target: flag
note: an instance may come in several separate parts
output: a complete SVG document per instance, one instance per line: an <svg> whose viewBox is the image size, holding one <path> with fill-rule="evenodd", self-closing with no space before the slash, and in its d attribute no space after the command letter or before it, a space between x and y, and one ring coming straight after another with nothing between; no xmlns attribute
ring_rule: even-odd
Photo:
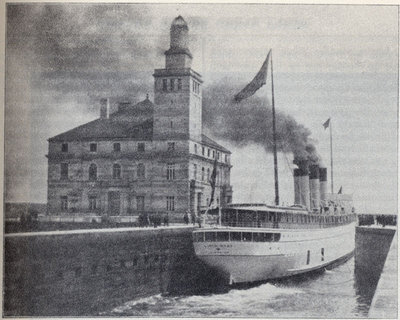
<svg viewBox="0 0 400 320"><path fill-rule="evenodd" d="M324 129L328 128L330 124L330 117L328 120L323 123L323 125Z"/></svg>
<svg viewBox="0 0 400 320"><path fill-rule="evenodd" d="M271 54L271 50L270 50L261 68L257 74L254 78L247 86L234 96L234 101L239 102L251 96L260 88L264 85L266 84L267 75L269 59Z"/></svg>
<svg viewBox="0 0 400 320"><path fill-rule="evenodd" d="M210 179L211 191L211 196L209 204L209 208L213 202L214 198L215 188L216 183L217 167L217 157L215 157L213 169Z"/></svg>
<svg viewBox="0 0 400 320"><path fill-rule="evenodd" d="M338 194L342 194L342 186L341 186L338 192Z"/></svg>

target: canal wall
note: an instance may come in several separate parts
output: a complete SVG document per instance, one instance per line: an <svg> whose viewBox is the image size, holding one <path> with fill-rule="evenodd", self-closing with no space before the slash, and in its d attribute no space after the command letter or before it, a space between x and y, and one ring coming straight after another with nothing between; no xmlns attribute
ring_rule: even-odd
<svg viewBox="0 0 400 320"><path fill-rule="evenodd" d="M397 232L394 237L388 254L385 262L384 267L377 286L368 316L369 318L394 319L398 319L398 266L397 251L398 253Z"/></svg>
<svg viewBox="0 0 400 320"><path fill-rule="evenodd" d="M366 305L371 305L384 265L396 231L396 227L368 227L360 226L356 228L355 238L356 242L355 257L355 278L357 294L362 301L359 302Z"/></svg>
<svg viewBox="0 0 400 320"><path fill-rule="evenodd" d="M179 228L165 227L154 229L127 228L123 229L82 230L17 234L5 235L4 290L3 316L94 316L135 298L157 294L195 293L213 287L220 288L221 280L220 275L197 259L194 253L191 237L192 228L184 227Z"/></svg>

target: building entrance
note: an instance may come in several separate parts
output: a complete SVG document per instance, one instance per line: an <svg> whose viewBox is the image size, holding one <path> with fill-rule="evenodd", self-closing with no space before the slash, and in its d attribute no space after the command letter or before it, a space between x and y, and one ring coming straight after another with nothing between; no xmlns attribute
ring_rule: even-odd
<svg viewBox="0 0 400 320"><path fill-rule="evenodd" d="M109 215L113 216L118 215L120 215L120 193L116 191L111 191L109 192L108 193L108 207Z"/></svg>

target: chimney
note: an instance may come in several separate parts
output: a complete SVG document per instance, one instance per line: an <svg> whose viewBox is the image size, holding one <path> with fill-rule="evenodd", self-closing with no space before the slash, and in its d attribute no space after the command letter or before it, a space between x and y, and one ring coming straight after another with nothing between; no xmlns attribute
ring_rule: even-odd
<svg viewBox="0 0 400 320"><path fill-rule="evenodd" d="M325 201L327 198L327 192L328 188L327 181L327 168L321 167L319 169L320 188L320 195L321 203L324 207L325 205Z"/></svg>
<svg viewBox="0 0 400 320"><path fill-rule="evenodd" d="M294 184L295 200L295 204L300 204L304 206L308 209L310 208L310 186L309 179L308 170L303 168L297 168L295 169L294 170Z"/></svg>
<svg viewBox="0 0 400 320"><path fill-rule="evenodd" d="M310 193L311 209L318 209L319 211L320 205L320 181L319 170L319 166L314 164L310 166Z"/></svg>
<svg viewBox="0 0 400 320"><path fill-rule="evenodd" d="M107 98L102 98L100 101L100 118L104 119L108 119L110 114L110 106L109 99Z"/></svg>

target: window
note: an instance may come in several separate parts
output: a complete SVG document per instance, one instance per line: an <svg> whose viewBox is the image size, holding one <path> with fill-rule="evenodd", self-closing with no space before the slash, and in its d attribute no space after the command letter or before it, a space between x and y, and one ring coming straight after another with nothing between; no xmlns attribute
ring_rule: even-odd
<svg viewBox="0 0 400 320"><path fill-rule="evenodd" d="M121 177L121 165L119 164L113 164L113 179L120 179Z"/></svg>
<svg viewBox="0 0 400 320"><path fill-rule="evenodd" d="M307 259L306 264L308 265L310 262L310 250L308 250L307 253Z"/></svg>
<svg viewBox="0 0 400 320"><path fill-rule="evenodd" d="M324 261L324 248L321 248L321 261Z"/></svg>
<svg viewBox="0 0 400 320"><path fill-rule="evenodd" d="M241 241L241 232L230 232L230 237L231 241Z"/></svg>
<svg viewBox="0 0 400 320"><path fill-rule="evenodd" d="M97 208L97 196L95 195L90 195L89 198L89 210L96 210Z"/></svg>
<svg viewBox="0 0 400 320"><path fill-rule="evenodd" d="M206 168L202 167L202 173L201 180L204 181L205 179L205 169Z"/></svg>
<svg viewBox="0 0 400 320"><path fill-rule="evenodd" d="M229 241L229 232L217 232L217 241Z"/></svg>
<svg viewBox="0 0 400 320"><path fill-rule="evenodd" d="M68 163L61 163L61 180L67 180L68 178Z"/></svg>
<svg viewBox="0 0 400 320"><path fill-rule="evenodd" d="M63 152L68 152L68 143L62 143L61 150Z"/></svg>
<svg viewBox="0 0 400 320"><path fill-rule="evenodd" d="M225 157L225 162L228 162L228 158L226 154Z"/></svg>
<svg viewBox="0 0 400 320"><path fill-rule="evenodd" d="M175 142L168 142L168 151L174 151L175 149Z"/></svg>
<svg viewBox="0 0 400 320"><path fill-rule="evenodd" d="M114 142L113 147L114 152L119 152L121 151L121 147L120 143L115 143Z"/></svg>
<svg viewBox="0 0 400 320"><path fill-rule="evenodd" d="M193 179L196 180L197 178L197 164L194 164L193 167Z"/></svg>
<svg viewBox="0 0 400 320"><path fill-rule="evenodd" d="M250 232L243 232L242 235L242 241L252 241L252 233Z"/></svg>
<svg viewBox="0 0 400 320"><path fill-rule="evenodd" d="M167 167L167 180L174 180L175 178L175 164L168 164Z"/></svg>
<svg viewBox="0 0 400 320"><path fill-rule="evenodd" d="M211 169L207 168L207 181L210 181L210 170Z"/></svg>
<svg viewBox="0 0 400 320"><path fill-rule="evenodd" d="M167 91L167 79L163 79L163 91Z"/></svg>
<svg viewBox="0 0 400 320"><path fill-rule="evenodd" d="M207 156L210 157L210 149L208 148Z"/></svg>
<svg viewBox="0 0 400 320"><path fill-rule="evenodd" d="M197 82L193 81L192 86L192 88L193 92L199 94L200 92L200 86Z"/></svg>
<svg viewBox="0 0 400 320"><path fill-rule="evenodd" d="M205 153L205 147L203 145L202 150L202 154L204 157Z"/></svg>
<svg viewBox="0 0 400 320"><path fill-rule="evenodd" d="M91 164L89 167L89 179L90 181L94 181L97 180L97 168L96 164Z"/></svg>
<svg viewBox="0 0 400 320"><path fill-rule="evenodd" d="M145 165L143 163L139 163L137 169L137 177L140 178L144 178L145 176Z"/></svg>
<svg viewBox="0 0 400 320"><path fill-rule="evenodd" d="M195 154L197 154L197 144L194 145Z"/></svg>
<svg viewBox="0 0 400 320"><path fill-rule="evenodd" d="M144 211L144 196L137 196L136 198L137 210L140 211Z"/></svg>
<svg viewBox="0 0 400 320"><path fill-rule="evenodd" d="M144 152L145 150L145 143L138 143L137 148L139 152Z"/></svg>
<svg viewBox="0 0 400 320"><path fill-rule="evenodd" d="M90 152L97 152L97 143L90 143Z"/></svg>
<svg viewBox="0 0 400 320"><path fill-rule="evenodd" d="M215 158L215 151L213 150L212 154L212 158Z"/></svg>
<svg viewBox="0 0 400 320"><path fill-rule="evenodd" d="M182 79L178 79L178 90L181 90L182 88Z"/></svg>
<svg viewBox="0 0 400 320"><path fill-rule="evenodd" d="M205 241L210 241L215 242L216 240L216 232L205 232Z"/></svg>
<svg viewBox="0 0 400 320"><path fill-rule="evenodd" d="M170 79L170 91L174 91L175 83L175 79Z"/></svg>
<svg viewBox="0 0 400 320"><path fill-rule="evenodd" d="M68 209L68 197L66 196L62 196L60 197L61 203L61 210L63 211L67 211Z"/></svg>
<svg viewBox="0 0 400 320"><path fill-rule="evenodd" d="M217 152L217 157L218 161L220 158L220 154L221 153Z"/></svg>
<svg viewBox="0 0 400 320"><path fill-rule="evenodd" d="M175 211L175 197L173 196L168 196L166 197L167 203L167 211Z"/></svg>

